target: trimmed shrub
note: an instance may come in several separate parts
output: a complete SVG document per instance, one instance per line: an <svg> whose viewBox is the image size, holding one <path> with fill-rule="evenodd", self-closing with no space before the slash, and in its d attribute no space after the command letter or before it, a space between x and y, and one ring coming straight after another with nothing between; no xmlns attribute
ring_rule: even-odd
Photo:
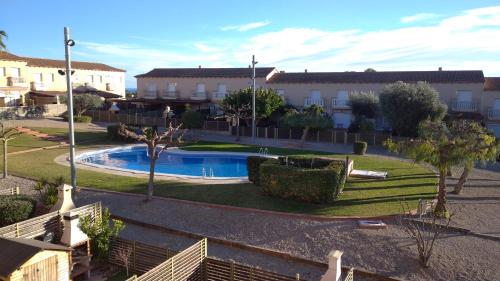
<svg viewBox="0 0 500 281"><path fill-rule="evenodd" d="M79 123L90 123L92 121L92 117L91 116L81 115L83 116L78 116L74 115L73 118L74 122ZM69 119L68 115L64 115L62 116L64 121L68 121Z"/></svg>
<svg viewBox="0 0 500 281"><path fill-rule="evenodd" d="M4 226L8 225L25 220L32 216L34 213L36 205L36 200L26 196L20 195L0 195L0 226Z"/></svg>
<svg viewBox="0 0 500 281"><path fill-rule="evenodd" d="M353 146L353 150L355 154L360 155L364 155L366 153L368 145L367 142L356 141L358 142L354 142Z"/></svg>
<svg viewBox="0 0 500 281"><path fill-rule="evenodd" d="M248 156L247 159L247 169L248 177L249 181L255 184L256 185L260 185L260 175L259 173L260 165L265 162L269 160L270 160L270 158L259 156Z"/></svg>
<svg viewBox="0 0 500 281"><path fill-rule="evenodd" d="M319 158L312 158L288 157L288 166L286 157L280 157L280 161L267 161L260 165L260 183L263 188L264 192L272 196L291 199L313 203L333 203L343 189L346 179L345 164L343 160ZM305 166L314 167L312 168L306 168Z"/></svg>
<svg viewBox="0 0 500 281"><path fill-rule="evenodd" d="M191 129L199 129L203 127L204 118L202 114L200 112L196 111L189 110L182 113L181 117L182 123L184 128Z"/></svg>

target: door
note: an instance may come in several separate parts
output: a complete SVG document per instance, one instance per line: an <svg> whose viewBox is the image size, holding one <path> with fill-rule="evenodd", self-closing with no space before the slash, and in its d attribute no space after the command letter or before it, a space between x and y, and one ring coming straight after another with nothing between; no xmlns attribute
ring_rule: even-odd
<svg viewBox="0 0 500 281"><path fill-rule="evenodd" d="M349 126L351 122L351 114L347 113L334 113L333 116L334 127L337 128L342 128L347 129Z"/></svg>
<svg viewBox="0 0 500 281"><path fill-rule="evenodd" d="M41 261L37 263L21 268L23 276L23 281L57 281L58 276L57 271L57 256L52 256Z"/></svg>

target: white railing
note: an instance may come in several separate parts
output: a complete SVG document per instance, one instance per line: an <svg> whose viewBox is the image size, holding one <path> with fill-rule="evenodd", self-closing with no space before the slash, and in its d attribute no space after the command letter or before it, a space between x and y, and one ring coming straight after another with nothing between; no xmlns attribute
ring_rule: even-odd
<svg viewBox="0 0 500 281"><path fill-rule="evenodd" d="M491 120L500 120L500 109L496 109L490 108L488 110L488 119Z"/></svg>
<svg viewBox="0 0 500 281"><path fill-rule="evenodd" d="M306 98L304 102L304 107L309 107L307 106L315 105L323 107L324 105L324 99L322 98Z"/></svg>
<svg viewBox="0 0 500 281"><path fill-rule="evenodd" d="M332 101L332 108L350 108L349 103L349 101L345 99L341 99L333 98Z"/></svg>
<svg viewBox="0 0 500 281"><path fill-rule="evenodd" d="M225 98L228 94L227 92L213 92L213 100L221 100Z"/></svg>
<svg viewBox="0 0 500 281"><path fill-rule="evenodd" d="M207 93L205 92L194 92L191 97L192 100L206 100L207 98Z"/></svg>
<svg viewBox="0 0 500 281"><path fill-rule="evenodd" d="M144 94L143 98L148 99L156 99L158 95L158 91L156 90L144 90Z"/></svg>
<svg viewBox="0 0 500 281"><path fill-rule="evenodd" d="M31 82L31 90L38 91L42 91L47 89L48 88L46 84L42 82Z"/></svg>
<svg viewBox="0 0 500 281"><path fill-rule="evenodd" d="M18 86L22 87L26 86L26 83L24 78L18 77L9 77L8 76L7 81L8 86Z"/></svg>
<svg viewBox="0 0 500 281"><path fill-rule="evenodd" d="M477 112L478 110L478 105L477 101L462 101L452 100L451 105L451 109L452 111L461 112Z"/></svg>
<svg viewBox="0 0 500 281"><path fill-rule="evenodd" d="M175 91L163 90L161 94L161 98L164 99L176 99L178 96L178 91Z"/></svg>

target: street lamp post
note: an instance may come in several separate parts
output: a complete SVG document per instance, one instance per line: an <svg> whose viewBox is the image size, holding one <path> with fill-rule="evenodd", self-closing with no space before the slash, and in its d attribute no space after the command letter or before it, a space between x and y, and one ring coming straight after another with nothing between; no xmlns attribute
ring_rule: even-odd
<svg viewBox="0 0 500 281"><path fill-rule="evenodd" d="M255 69L255 65L259 62L255 61L255 55L252 55L252 142L255 143L256 131L256 85L255 76L256 76Z"/></svg>
<svg viewBox="0 0 500 281"><path fill-rule="evenodd" d="M71 66L70 47L74 46L75 42L71 39L69 39L69 28L65 26L64 31L65 59L66 65L66 71L67 95L67 99L69 130L69 137L70 143L69 147L70 157L71 183L73 190L76 190L76 179L75 156L75 148L74 131L73 108L73 101L72 86L71 77L72 75Z"/></svg>

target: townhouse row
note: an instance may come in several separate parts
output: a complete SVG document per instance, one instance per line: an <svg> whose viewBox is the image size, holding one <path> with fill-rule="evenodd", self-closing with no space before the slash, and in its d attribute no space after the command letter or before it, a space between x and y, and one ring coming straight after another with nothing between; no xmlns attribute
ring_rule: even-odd
<svg viewBox="0 0 500 281"><path fill-rule="evenodd" d="M64 75L65 65L65 60L55 60L39 58L22 57L4 51L0 51L0 107L9 106L30 105L30 100L37 104L56 103L59 96L65 95L67 90L66 79ZM73 88L84 88L84 90L99 91L110 93L118 97L125 97L125 70L119 69L105 64L97 63L73 61L71 66L74 71L72 76Z"/></svg>
<svg viewBox="0 0 500 281"><path fill-rule="evenodd" d="M400 81L411 83L425 81L429 83L438 91L441 102L447 104L450 113L483 121L500 136L500 77L485 77L481 70L446 71L441 69L434 71L395 71L373 72L306 72L308 71L289 73L271 67L256 68L256 87L272 88L276 90L288 104L301 108L314 104L322 107L332 116L334 127L347 128L354 118L348 103L349 95L355 92L372 92L378 95L388 84ZM140 106L162 109L168 106L174 110L180 110L187 103L201 109L216 111L221 100L232 91L251 86L252 69L248 68L158 68L136 76L137 80L138 97L130 102Z"/></svg>

